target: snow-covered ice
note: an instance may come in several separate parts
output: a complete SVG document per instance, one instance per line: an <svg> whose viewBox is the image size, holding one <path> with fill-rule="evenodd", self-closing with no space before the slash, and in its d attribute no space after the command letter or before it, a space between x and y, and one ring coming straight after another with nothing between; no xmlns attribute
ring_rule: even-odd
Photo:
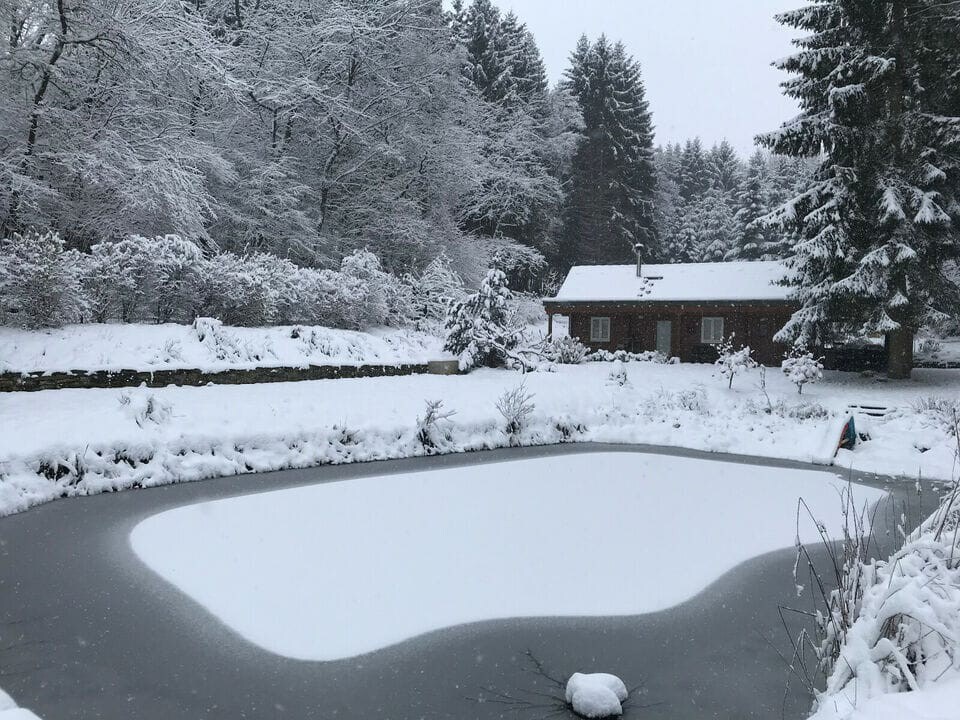
<svg viewBox="0 0 960 720"><path fill-rule="evenodd" d="M41 720L34 713L26 709L18 707L13 699L7 693L0 689L0 720Z"/></svg>
<svg viewBox="0 0 960 720"><path fill-rule="evenodd" d="M167 511L143 520L131 533L132 548L146 564L251 642L278 654L310 660L331 660L365 653L432 630L482 620L513 617L630 615L664 609L690 598L739 562L794 543L796 503L801 495L834 534L841 526L838 480L833 474L632 453L590 453L349 480L204 502ZM859 486L855 495L860 502L876 502L883 492ZM801 528L801 538L812 542L817 536L813 526Z"/></svg>
<svg viewBox="0 0 960 720"><path fill-rule="evenodd" d="M574 673L568 680L565 690L565 700L579 716L589 718L604 718L622 715L622 704L628 697L627 687L619 677L606 673Z"/></svg>

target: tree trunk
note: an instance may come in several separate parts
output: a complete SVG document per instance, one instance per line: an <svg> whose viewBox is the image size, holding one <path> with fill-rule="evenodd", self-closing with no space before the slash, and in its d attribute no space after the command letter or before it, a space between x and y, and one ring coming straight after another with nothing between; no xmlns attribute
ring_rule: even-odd
<svg viewBox="0 0 960 720"><path fill-rule="evenodd" d="M913 346L914 332L904 327L887 334L887 374L890 379L910 379L913 363Z"/></svg>

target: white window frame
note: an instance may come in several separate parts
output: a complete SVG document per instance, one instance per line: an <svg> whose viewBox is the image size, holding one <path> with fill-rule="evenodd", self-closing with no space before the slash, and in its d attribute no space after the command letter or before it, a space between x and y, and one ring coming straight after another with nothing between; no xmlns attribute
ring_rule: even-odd
<svg viewBox="0 0 960 720"><path fill-rule="evenodd" d="M706 344L716 344L720 343L724 335L724 317L702 317L701 322L701 343Z"/></svg>
<svg viewBox="0 0 960 720"><path fill-rule="evenodd" d="M595 316L590 318L590 342L610 342L611 334L611 321L610 317Z"/></svg>

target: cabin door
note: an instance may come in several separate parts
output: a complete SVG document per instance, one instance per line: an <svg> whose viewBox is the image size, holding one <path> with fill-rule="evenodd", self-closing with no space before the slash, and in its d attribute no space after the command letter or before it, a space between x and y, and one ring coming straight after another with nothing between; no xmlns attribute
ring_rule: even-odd
<svg viewBox="0 0 960 720"><path fill-rule="evenodd" d="M669 358L671 353L672 322L667 320L665 321L658 321L656 325L656 350Z"/></svg>

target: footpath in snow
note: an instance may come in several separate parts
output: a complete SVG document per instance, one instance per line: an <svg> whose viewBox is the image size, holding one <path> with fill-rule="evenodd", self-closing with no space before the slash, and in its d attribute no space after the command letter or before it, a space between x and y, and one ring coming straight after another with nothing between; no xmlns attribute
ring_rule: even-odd
<svg viewBox="0 0 960 720"><path fill-rule="evenodd" d="M948 480L957 461L948 412L960 403L960 373L950 370L917 370L911 382L880 382L859 376L830 374L822 383L807 387L801 397L778 371L768 370L766 394L759 389L757 372L737 377L730 391L710 366L626 362L626 380L612 375L616 364L596 362L523 375L508 370L480 370L464 376L418 376L281 383L263 385L71 390L5 394L0 399L0 512L9 513L59 497L250 472L528 444L589 441L656 444L835 465L880 474ZM839 423L852 403L886 407L883 417L858 416L858 430L871 439L834 457ZM522 386L534 405L512 429L497 404L504 393ZM452 417L427 422L426 402L439 400Z"/></svg>

